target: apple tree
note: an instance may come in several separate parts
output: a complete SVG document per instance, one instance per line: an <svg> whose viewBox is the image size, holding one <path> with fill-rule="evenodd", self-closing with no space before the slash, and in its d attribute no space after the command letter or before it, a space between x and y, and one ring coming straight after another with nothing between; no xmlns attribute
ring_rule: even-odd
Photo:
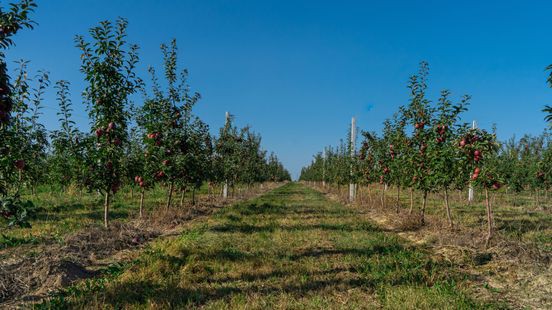
<svg viewBox="0 0 552 310"><path fill-rule="evenodd" d="M33 22L29 16L37 6L33 0L24 0L17 3L12 3L6 8L0 6L0 141L3 141L0 145L0 217L7 221L9 225L29 226L28 220L33 217L36 210L31 201L22 201L19 194L22 171L25 167L25 162L22 158L21 141L25 141L25 136L22 136L22 132L18 127L19 121L12 114L16 104L14 90L10 82L6 60L5 50L14 45L13 36L24 28L33 28Z"/></svg>
<svg viewBox="0 0 552 310"><path fill-rule="evenodd" d="M87 41L84 36L77 36L74 41L81 52L81 70L88 84L83 94L84 99L88 105L88 111L92 124L92 132L96 138L96 144L89 150L88 163L88 185L91 190L99 190L104 196L104 224L107 228L109 224L109 212L112 196L119 190L124 174L124 146L128 140L127 128L129 119L128 106L130 97L141 85L141 81L136 75L135 70L138 60L138 45L128 45L126 31L128 23L125 19L120 19L113 23L105 20L97 26L90 29L90 35L92 42Z"/></svg>

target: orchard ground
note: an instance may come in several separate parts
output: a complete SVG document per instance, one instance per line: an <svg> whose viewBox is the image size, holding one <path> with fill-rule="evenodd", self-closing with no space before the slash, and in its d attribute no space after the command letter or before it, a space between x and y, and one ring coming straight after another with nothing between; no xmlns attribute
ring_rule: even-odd
<svg viewBox="0 0 552 310"><path fill-rule="evenodd" d="M499 234L493 248L483 251L475 226L480 228L479 218L484 218L481 205L464 206L458 201L453 206L457 228L451 232L443 221L437 197L430 203L427 227L409 226L408 217L396 217L391 189L388 193L386 208L378 207L379 192L368 198L366 189L362 190L355 205L341 204L345 188L311 188L298 183L291 183L253 199L221 207L220 197L209 203L206 186L200 192L198 205L193 208L187 195L184 208L174 207L174 213L153 212L162 210L164 191L158 188L147 196L148 217L137 221L137 194L132 201L130 192L121 192L113 210L117 220L109 231L101 227L101 198L94 195L73 195L72 201L59 201L71 195L57 196L46 190L38 193L36 199L46 206L32 228L5 230L0 258L2 266L17 266L19 273L28 273L30 277L62 273L54 279L50 277L30 294L26 291L13 292L20 298L13 304L13 296L6 299L8 306L39 301L38 308L144 308L200 307L205 308L422 308L468 309L479 308L545 308L550 305L550 235L550 212L512 207L497 207ZM45 258L49 265L40 269L41 258L59 251L55 259ZM0 283L4 286L18 280L0 274ZM266 186L249 192L261 193L278 185ZM12 264L17 257L24 263ZM511 253L513 244L519 253ZM405 208L407 197L402 197ZM518 285L508 286L514 280Z"/></svg>
<svg viewBox="0 0 552 310"><path fill-rule="evenodd" d="M47 187L40 189L32 198L42 207L37 218L31 222L33 228L11 228L0 226L0 307L15 307L25 302L40 300L52 292L60 289L80 280L101 275L126 262L146 244L156 239L179 233L183 223L199 217L206 216L223 207L244 199L251 198L278 186L278 182L246 187L238 186L232 195L224 200L205 184L196 194L196 204L192 203L192 193L187 193L180 202L176 197L170 209L165 208L166 190L160 187L148 191L145 196L145 213L143 218L139 218L139 194L131 192L128 188L117 195L114 204L112 225L106 230L102 224L102 197L98 194L67 190L61 191Z"/></svg>
<svg viewBox="0 0 552 310"><path fill-rule="evenodd" d="M144 252L129 264L102 278L93 279L76 285L44 303L39 307L106 308L179 308L198 307L210 309L231 308L314 308L318 309L385 308L451 309L504 308L509 307L491 293L484 296L475 293L475 288L479 283L450 262L434 259L428 249L411 243L392 232L379 227L363 211L327 199L319 192L297 183L290 183L258 198L222 209L213 215L189 223L178 236L161 239L150 244Z"/></svg>

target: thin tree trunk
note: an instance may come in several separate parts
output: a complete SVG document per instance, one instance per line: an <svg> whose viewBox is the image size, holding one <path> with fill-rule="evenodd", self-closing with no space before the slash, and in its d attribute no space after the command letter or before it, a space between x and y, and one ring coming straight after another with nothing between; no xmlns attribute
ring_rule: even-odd
<svg viewBox="0 0 552 310"><path fill-rule="evenodd" d="M410 205L409 214L412 214L414 205L414 191L412 187L410 187Z"/></svg>
<svg viewBox="0 0 552 310"><path fill-rule="evenodd" d="M131 200L135 199L134 198L134 187L131 186Z"/></svg>
<svg viewBox="0 0 552 310"><path fill-rule="evenodd" d="M104 227L107 228L109 227L109 220L108 215L109 217L110 199L110 192L108 189L105 194L104 207Z"/></svg>
<svg viewBox="0 0 552 310"><path fill-rule="evenodd" d="M168 197L166 207L168 209L170 208L172 200L173 188L173 183L171 182L169 186Z"/></svg>
<svg viewBox="0 0 552 310"><path fill-rule="evenodd" d="M540 209L539 193L539 190L537 189L535 190L536 204L536 208Z"/></svg>
<svg viewBox="0 0 552 310"><path fill-rule="evenodd" d="M180 207L182 208L184 204L184 202L185 190L183 190L185 189L181 190L180 203Z"/></svg>
<svg viewBox="0 0 552 310"><path fill-rule="evenodd" d="M450 211L449 201L448 190L449 189L445 188L444 193L445 202L445 206L447 214L448 221L450 228L453 228L453 223L451 215L451 209Z"/></svg>
<svg viewBox="0 0 552 310"><path fill-rule="evenodd" d="M485 245L485 249L487 249L490 244L490 241L493 235L493 227L494 225L493 220L492 207L490 203L488 190L489 189L485 188L486 212L487 210L487 230L488 228L487 235Z"/></svg>
<svg viewBox="0 0 552 310"><path fill-rule="evenodd" d="M372 207L373 204L373 200L372 193L370 186L370 184L368 184L367 187L368 197L369 203Z"/></svg>
<svg viewBox="0 0 552 310"><path fill-rule="evenodd" d="M383 209L385 206L385 185L382 184L381 195L381 205Z"/></svg>
<svg viewBox="0 0 552 310"><path fill-rule="evenodd" d="M143 214L144 198L144 189L142 189L140 195L140 199L139 214L140 218L143 218Z"/></svg>
<svg viewBox="0 0 552 310"><path fill-rule="evenodd" d="M400 186L397 186L397 200L396 209L397 215L400 211Z"/></svg>
<svg viewBox="0 0 552 310"><path fill-rule="evenodd" d="M428 192L426 191L424 191L423 197L423 201L420 216L421 214L421 224L424 225L425 225L425 211L427 202L427 198Z"/></svg>

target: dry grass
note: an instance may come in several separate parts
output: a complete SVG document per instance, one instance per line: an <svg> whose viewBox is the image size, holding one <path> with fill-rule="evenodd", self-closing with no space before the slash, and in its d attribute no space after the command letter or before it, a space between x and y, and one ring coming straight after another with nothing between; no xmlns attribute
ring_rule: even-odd
<svg viewBox="0 0 552 310"><path fill-rule="evenodd" d="M366 216L385 228L416 244L429 248L436 259L448 261L462 269L466 273L472 275L480 287L477 291L478 295L487 298L491 295L497 295L515 308L529 307L536 309L552 308L552 224L552 217L547 211L537 210L530 205L520 206L502 205L511 200L500 196L495 202L497 234L494 238L490 248L484 249L485 224L484 209L481 205L464 206L458 199L452 201L455 225L452 230L448 224L438 196L433 196L428 205L425 226L420 226L416 206L411 216L404 207L397 216L394 206L397 198L392 195L386 197L387 205L381 207L380 192L372 189L372 197L367 197L368 190L364 189L361 193L364 194L353 207L365 212ZM344 201L347 197L343 190L315 187L327 196L338 201ZM407 206L408 197L402 197L403 207ZM518 205L524 200L518 199ZM535 235L541 239L535 240Z"/></svg>

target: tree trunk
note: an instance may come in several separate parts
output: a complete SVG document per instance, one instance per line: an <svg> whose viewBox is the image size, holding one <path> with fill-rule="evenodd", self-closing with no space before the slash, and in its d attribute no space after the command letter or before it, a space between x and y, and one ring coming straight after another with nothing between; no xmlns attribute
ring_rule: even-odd
<svg viewBox="0 0 552 310"><path fill-rule="evenodd" d="M110 204L110 192L108 189L105 194L104 207L104 227L107 228L109 227L109 217L108 219Z"/></svg>
<svg viewBox="0 0 552 310"><path fill-rule="evenodd" d="M385 185L382 184L381 195L381 205L383 209L385 206Z"/></svg>
<svg viewBox="0 0 552 310"><path fill-rule="evenodd" d="M492 207L490 203L489 195L488 190L489 189L485 188L486 212L487 210L487 230L488 228L487 235L485 245L485 249L487 249L490 244L490 241L493 235L493 227L494 225L493 220Z"/></svg>
<svg viewBox="0 0 552 310"><path fill-rule="evenodd" d="M181 209L183 207L184 203L185 190L183 190L185 189L181 190L180 205Z"/></svg>
<svg viewBox="0 0 552 310"><path fill-rule="evenodd" d="M424 225L425 225L425 211L427 202L427 198L428 192L426 191L424 191L423 196L423 201L420 216L421 214L421 224Z"/></svg>
<svg viewBox="0 0 552 310"><path fill-rule="evenodd" d="M449 201L448 190L446 187L444 191L445 205L446 211L449 225L452 230L453 226L453 223L451 215L451 209L450 211Z"/></svg>
<svg viewBox="0 0 552 310"><path fill-rule="evenodd" d="M396 210L397 215L400 211L400 186L397 186L397 195Z"/></svg>
<svg viewBox="0 0 552 310"><path fill-rule="evenodd" d="M144 191L142 188L140 195L140 199L139 214L140 218L143 218L143 214L144 198Z"/></svg>
<svg viewBox="0 0 552 310"><path fill-rule="evenodd" d="M173 188L173 183L171 182L169 186L168 196L167 201L166 208L169 209L171 205L172 200Z"/></svg>
<svg viewBox="0 0 552 310"><path fill-rule="evenodd" d="M410 205L409 214L412 214L414 205L414 191L412 187L410 189Z"/></svg>
<svg viewBox="0 0 552 310"><path fill-rule="evenodd" d="M535 190L536 204L536 208L539 209L540 209L539 193L539 190L537 189Z"/></svg>
<svg viewBox="0 0 552 310"><path fill-rule="evenodd" d="M372 205L373 203L373 199L371 190L370 185L370 184L367 185L367 189L369 204Z"/></svg>

